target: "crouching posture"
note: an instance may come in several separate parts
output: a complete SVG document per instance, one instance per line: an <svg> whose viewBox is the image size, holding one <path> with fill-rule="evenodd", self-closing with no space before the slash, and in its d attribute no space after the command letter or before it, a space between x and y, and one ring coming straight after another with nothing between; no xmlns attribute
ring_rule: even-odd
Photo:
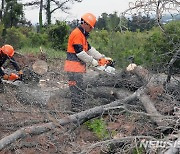
<svg viewBox="0 0 180 154"><path fill-rule="evenodd" d="M15 52L13 47L12 46L7 44L7 45L2 46L0 49L0 77L1 75L0 82L0 92L4 92L4 88L3 84L2 79L5 80L9 80L13 81L17 79L21 79L22 77L23 72L22 71L17 63L13 57L14 53ZM2 67L3 65L6 61L6 60L10 60L10 62L14 67L17 72L18 72L17 74L13 73L9 74L9 75L5 73Z"/></svg>

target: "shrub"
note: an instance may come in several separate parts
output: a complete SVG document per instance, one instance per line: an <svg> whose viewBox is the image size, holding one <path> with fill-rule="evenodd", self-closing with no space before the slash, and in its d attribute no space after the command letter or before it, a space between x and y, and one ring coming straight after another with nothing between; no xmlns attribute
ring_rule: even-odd
<svg viewBox="0 0 180 154"><path fill-rule="evenodd" d="M48 35L46 33L42 33L41 35L41 33L31 32L27 35L29 35L29 40L30 46L35 47L41 46L42 45L49 46L48 39Z"/></svg>
<svg viewBox="0 0 180 154"><path fill-rule="evenodd" d="M99 139L104 139L109 137L109 134L106 128L106 125L103 119L92 119L94 120L90 120L85 123L85 125L95 133Z"/></svg>
<svg viewBox="0 0 180 154"><path fill-rule="evenodd" d="M144 49L146 50L147 60L150 65L151 63L151 67L154 69L158 70L164 66L165 69L168 62L169 62L173 55L176 51L179 45L180 37L180 22L176 21L177 22L171 22L168 24L164 26L164 32L162 32L159 28L155 28L151 31L151 35L150 36L144 45ZM179 63L177 61L175 66L178 67Z"/></svg>
<svg viewBox="0 0 180 154"><path fill-rule="evenodd" d="M57 50L58 49L62 50L66 50L67 46L67 40L69 29L69 27L65 24L67 23L63 22L57 21L56 24L52 25L48 28L48 36L50 43L51 41L51 46L52 48Z"/></svg>
<svg viewBox="0 0 180 154"><path fill-rule="evenodd" d="M15 48L21 48L23 46L27 39L19 30L20 29L18 29L14 27L6 29L6 35L4 43L10 44Z"/></svg>

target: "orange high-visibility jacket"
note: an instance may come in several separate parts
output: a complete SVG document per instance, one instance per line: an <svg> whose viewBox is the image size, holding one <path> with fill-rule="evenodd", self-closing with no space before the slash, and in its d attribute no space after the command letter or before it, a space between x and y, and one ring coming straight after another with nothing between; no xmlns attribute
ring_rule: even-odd
<svg viewBox="0 0 180 154"><path fill-rule="evenodd" d="M83 51L88 51L88 44L87 40L85 36L78 27L74 29L71 33L69 37L68 44L67 52L67 56L64 67L64 70L68 72L82 72L82 73L86 72L86 64L77 57L75 50L73 45L82 45L83 49Z"/></svg>

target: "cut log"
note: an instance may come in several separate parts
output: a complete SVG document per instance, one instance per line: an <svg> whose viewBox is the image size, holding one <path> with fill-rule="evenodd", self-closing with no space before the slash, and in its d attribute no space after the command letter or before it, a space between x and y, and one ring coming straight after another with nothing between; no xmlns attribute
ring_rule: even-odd
<svg viewBox="0 0 180 154"><path fill-rule="evenodd" d="M96 117L104 113L107 109L111 107L121 105L119 104L130 102L136 99L137 97L137 93L132 94L132 95L121 101L115 101L109 104L101 106L98 106L94 108L75 114L69 116L65 118L58 120L60 126L63 126L72 123L77 124L81 124L88 120ZM4 149L4 148L18 139L23 138L29 135L38 135L49 131L57 127L57 124L52 123L54 122L49 122L51 123L41 124L42 125L33 126L22 128L13 133L8 136L7 136L0 140L0 150Z"/></svg>
<svg viewBox="0 0 180 154"><path fill-rule="evenodd" d="M42 60L39 60L35 61L35 62L32 66L34 72L40 75L42 75L46 73L48 69L48 66L46 62Z"/></svg>
<svg viewBox="0 0 180 154"><path fill-rule="evenodd" d="M94 107L94 108L80 112L81 113L74 114L62 119L58 120L60 126L63 126L72 123L77 124L81 124L85 122L90 119L94 118L102 114L111 108L124 104L128 103L137 99L138 98L142 101L144 106L146 109L146 111L154 115L151 115L151 118L159 125L163 125L163 123L161 123L162 119L161 115L157 112L156 111L152 103L151 105L148 96L144 95L144 89L139 89L131 95L122 100L118 100L106 105ZM39 126L34 126L22 128L19 130L18 130L12 134L0 140L0 151L8 145L20 138L25 137L30 134L32 135L36 135L44 133L53 129L58 126L52 122L50 122L50 123L38 125Z"/></svg>

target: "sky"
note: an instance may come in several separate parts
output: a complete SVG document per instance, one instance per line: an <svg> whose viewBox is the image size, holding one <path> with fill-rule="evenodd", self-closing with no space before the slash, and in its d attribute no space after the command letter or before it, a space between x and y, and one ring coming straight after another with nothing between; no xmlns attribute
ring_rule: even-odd
<svg viewBox="0 0 180 154"><path fill-rule="evenodd" d="M83 14L88 12L92 13L97 17L106 12L106 13L110 14L111 13L118 12L119 14L129 8L129 2L134 2L137 0L83 0L83 2L79 3L71 4L70 6L69 15L62 12L63 11L58 10L53 14L52 19L53 21L58 20L66 20L71 21L74 19L80 19ZM32 8L26 8L25 13L25 17L26 19L31 21L34 24L38 23L38 9ZM28 1L26 0L21 0L24 1ZM46 20L44 19L42 20L44 20L43 22Z"/></svg>

